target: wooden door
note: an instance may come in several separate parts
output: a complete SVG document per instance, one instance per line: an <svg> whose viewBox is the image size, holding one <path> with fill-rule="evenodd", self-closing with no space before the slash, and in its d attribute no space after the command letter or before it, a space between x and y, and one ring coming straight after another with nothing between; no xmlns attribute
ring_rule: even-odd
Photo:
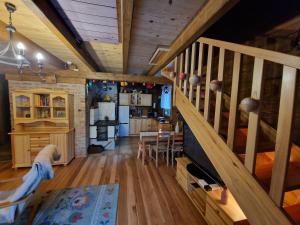
<svg viewBox="0 0 300 225"><path fill-rule="evenodd" d="M26 167L31 165L31 159L30 140L30 136L28 135L12 135L12 143L13 157L13 161L14 167Z"/></svg>

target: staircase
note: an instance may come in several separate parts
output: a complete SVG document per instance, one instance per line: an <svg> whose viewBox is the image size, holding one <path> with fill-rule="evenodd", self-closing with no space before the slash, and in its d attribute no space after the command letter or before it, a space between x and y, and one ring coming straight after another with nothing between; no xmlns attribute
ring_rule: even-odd
<svg viewBox="0 0 300 225"><path fill-rule="evenodd" d="M205 38L200 38L182 53L173 60L173 68L169 74L174 83L173 102L180 112L217 170L241 207L251 224L258 225L271 225L300 224L300 205L296 204L283 208L283 201L285 193L292 190L300 189L300 167L299 148L291 143L292 127L294 114L297 72L300 68L300 58L282 53ZM271 134L263 132L266 125L260 118L261 112L260 108L263 83L263 65L267 61L283 65L277 130ZM251 95L240 104L239 95L241 60L244 55L254 57L253 70L253 77ZM225 64L227 50L233 54L233 65L230 97L224 92L223 87ZM237 123L242 113L247 117L246 121ZM189 83L191 76L197 76L193 83ZM239 105L244 112L240 112ZM228 105L224 103L227 98ZM183 72L185 76L181 76Z"/></svg>

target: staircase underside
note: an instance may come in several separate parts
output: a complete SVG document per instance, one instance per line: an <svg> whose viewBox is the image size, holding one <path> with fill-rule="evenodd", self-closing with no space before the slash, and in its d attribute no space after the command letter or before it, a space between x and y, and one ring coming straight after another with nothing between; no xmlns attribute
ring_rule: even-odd
<svg viewBox="0 0 300 225"><path fill-rule="evenodd" d="M227 145L221 137L217 134L213 128L196 109L196 108L182 92L178 87L176 87L175 96L175 104L206 153L208 157L232 193L249 220L251 224L260 225L258 224L265 225L277 225L292 224L280 208L274 203L264 189L246 168L238 157Z"/></svg>

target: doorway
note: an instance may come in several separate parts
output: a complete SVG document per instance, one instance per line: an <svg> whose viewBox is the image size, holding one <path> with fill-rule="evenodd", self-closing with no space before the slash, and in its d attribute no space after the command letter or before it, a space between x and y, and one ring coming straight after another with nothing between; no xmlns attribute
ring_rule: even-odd
<svg viewBox="0 0 300 225"><path fill-rule="evenodd" d="M8 81L6 80L4 75L0 75L0 161L4 161L11 160L11 151L10 138L8 134L11 130L10 117L9 92L8 85Z"/></svg>

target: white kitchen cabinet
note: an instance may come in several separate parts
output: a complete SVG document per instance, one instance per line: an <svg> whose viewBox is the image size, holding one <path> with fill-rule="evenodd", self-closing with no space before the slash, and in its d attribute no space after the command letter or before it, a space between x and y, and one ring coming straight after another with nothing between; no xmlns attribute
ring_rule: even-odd
<svg viewBox="0 0 300 225"><path fill-rule="evenodd" d="M131 93L119 93L119 104L122 105L130 105L131 97Z"/></svg>
<svg viewBox="0 0 300 225"><path fill-rule="evenodd" d="M143 106L152 106L152 95L150 94L139 94L140 100L140 105Z"/></svg>

